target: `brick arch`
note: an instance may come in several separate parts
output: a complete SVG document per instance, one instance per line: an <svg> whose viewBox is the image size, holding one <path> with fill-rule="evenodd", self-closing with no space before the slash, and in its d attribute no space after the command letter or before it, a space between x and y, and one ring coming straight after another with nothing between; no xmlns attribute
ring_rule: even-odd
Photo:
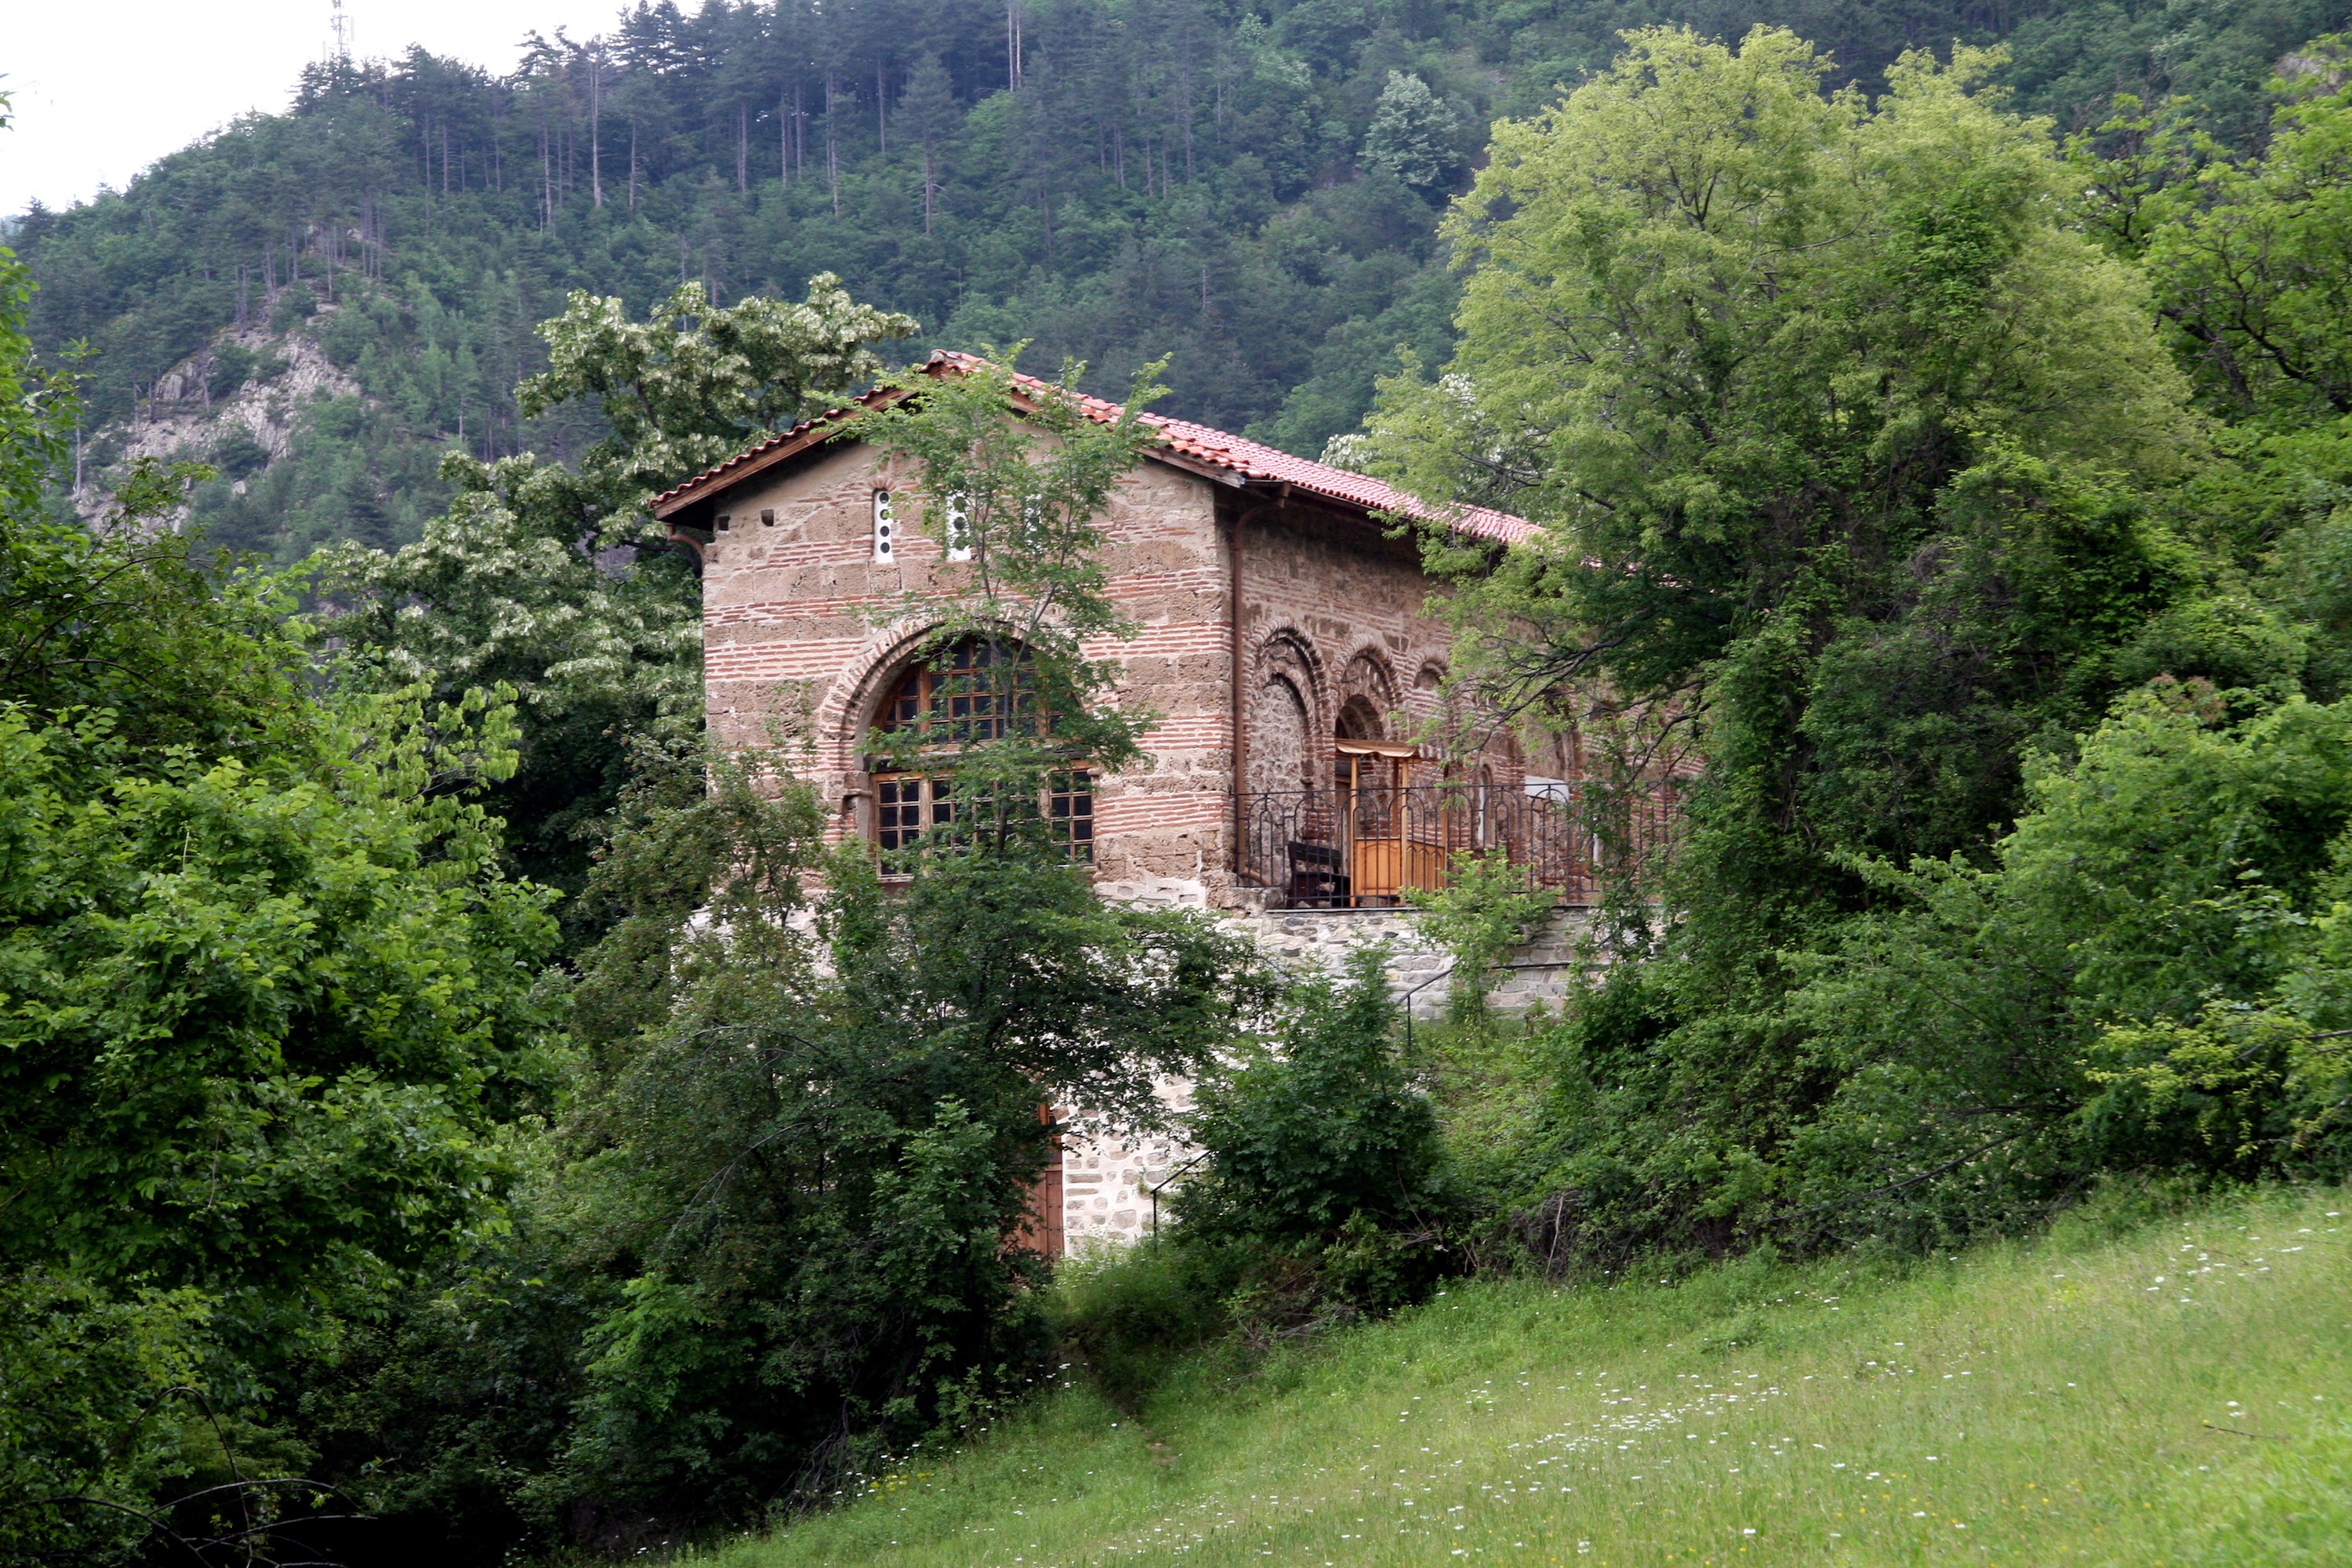
<svg viewBox="0 0 2352 1568"><path fill-rule="evenodd" d="M858 743L879 705L925 639L936 633L942 624L937 617L908 616L877 628L852 659L838 671L816 704L814 716L822 745L829 746L852 765L859 752Z"/></svg>
<svg viewBox="0 0 2352 1568"><path fill-rule="evenodd" d="M1295 628L1284 626L1261 638L1253 660L1245 720L1247 727L1244 790L1249 794L1301 789L1317 783L1328 697L1328 680L1310 638Z"/></svg>
<svg viewBox="0 0 2352 1568"><path fill-rule="evenodd" d="M1333 721L1348 711L1378 716L1374 734L1385 737L1394 727L1394 717L1400 706L1400 692L1394 671L1385 652L1376 645L1367 644L1357 648L1344 663L1333 697Z"/></svg>

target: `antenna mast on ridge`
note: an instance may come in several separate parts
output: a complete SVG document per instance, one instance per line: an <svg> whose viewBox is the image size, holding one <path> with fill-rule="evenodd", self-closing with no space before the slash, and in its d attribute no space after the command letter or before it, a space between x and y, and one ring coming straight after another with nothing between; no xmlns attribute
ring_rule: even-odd
<svg viewBox="0 0 2352 1568"><path fill-rule="evenodd" d="M332 37L331 54L335 60L348 60L352 40L355 33L354 20L344 10L344 0L331 0L331 33Z"/></svg>

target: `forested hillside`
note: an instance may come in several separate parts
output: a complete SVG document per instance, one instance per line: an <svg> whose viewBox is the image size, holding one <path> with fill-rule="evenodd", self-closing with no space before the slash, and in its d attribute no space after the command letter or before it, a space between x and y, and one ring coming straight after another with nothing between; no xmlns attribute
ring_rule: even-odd
<svg viewBox="0 0 2352 1568"><path fill-rule="evenodd" d="M2204 126L2242 143L2264 123L2261 86L2283 53L2352 16L2343 0L2279 0L2222 8L2073 0L866 0L783 4L640 5L594 40L536 40L510 76L424 54L313 69L287 113L250 116L89 205L15 218L10 237L40 282L32 326L45 350L88 342L93 476L139 450L210 458L222 471L193 508L215 541L290 560L332 539L403 542L448 499L434 464L453 443L486 458L530 447L561 458L593 437L576 426L522 417L511 389L541 365L532 327L582 287L644 307L679 280L701 280L722 304L756 291L796 297L811 274L835 271L857 298L917 317L921 347L1034 340L1033 364L1085 358L1096 390L1120 390L1135 365L1169 355L1170 409L1310 454L1359 422L1400 345L1443 363L1459 286L1433 234L1444 201L1465 186L1496 116L1526 114L1611 58L1623 27L1679 19L1725 37L1767 20L1811 37L1869 88L1904 47L2006 40L2018 106L2078 127L2121 90L2193 97ZM349 381L292 387L270 373L303 357L288 334L311 339ZM250 381L236 420L212 417Z"/></svg>

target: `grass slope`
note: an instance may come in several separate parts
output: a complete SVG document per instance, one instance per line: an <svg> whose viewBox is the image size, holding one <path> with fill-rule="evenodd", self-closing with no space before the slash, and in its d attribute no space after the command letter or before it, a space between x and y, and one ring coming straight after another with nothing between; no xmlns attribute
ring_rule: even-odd
<svg viewBox="0 0 2352 1568"><path fill-rule="evenodd" d="M2352 1271L2351 1194L2305 1191L2205 1205L2105 1237L2095 1215L2075 1217L2038 1245L1999 1245L1909 1269L1747 1260L1684 1279L1564 1289L1507 1281L1459 1288L1415 1312L1346 1333L1240 1380L1198 1364L1154 1398L1140 1426L1079 1386L1062 1389L961 1452L888 1478L850 1508L720 1552L723 1568L800 1568L803 1565L1354 1564L2337 1563L2352 1562Z"/></svg>

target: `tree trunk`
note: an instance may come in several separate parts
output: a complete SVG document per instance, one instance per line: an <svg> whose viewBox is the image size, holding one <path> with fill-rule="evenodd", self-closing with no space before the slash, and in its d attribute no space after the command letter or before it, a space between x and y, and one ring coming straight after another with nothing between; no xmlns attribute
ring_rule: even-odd
<svg viewBox="0 0 2352 1568"><path fill-rule="evenodd" d="M1193 107L1191 72L1188 65L1180 77L1181 89L1179 105L1181 117L1183 145L1188 183L1194 177L1192 131Z"/></svg>

